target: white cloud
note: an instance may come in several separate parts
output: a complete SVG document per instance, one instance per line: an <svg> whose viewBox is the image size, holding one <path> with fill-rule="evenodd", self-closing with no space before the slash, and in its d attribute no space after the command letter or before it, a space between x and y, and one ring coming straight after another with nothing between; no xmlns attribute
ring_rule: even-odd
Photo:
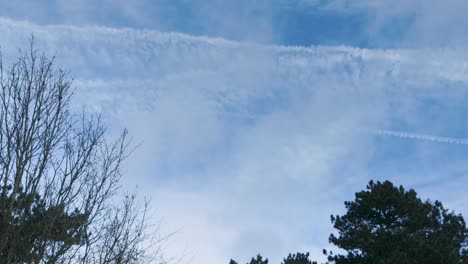
<svg viewBox="0 0 468 264"><path fill-rule="evenodd" d="M260 252L275 262L290 252L306 249L304 245L313 245L314 252L327 244L328 234L331 230L329 214L341 212L343 199L352 199L352 193L363 188L369 178L367 164L378 148L371 135L361 132L362 128L370 127L387 131L400 129L440 135L450 132L454 124L448 119L450 107L463 108L467 91L468 73L467 54L456 50L370 50L345 47L290 47L258 45L210 38L143 30L66 26L41 26L31 23L0 19L3 52L13 59L16 47L23 47L31 31L37 36L39 47L49 54L56 54L58 63L72 70L72 75L76 76L77 102L97 111L102 111L113 129L128 127L136 142L142 144L128 161L128 184L139 184L141 192L150 194L167 230L180 230L166 248L170 254L184 253L194 263L221 263L233 258L243 261ZM463 202L449 194L454 190L444 190L442 195L453 205ZM440 106L433 116L439 123L428 119L425 115L433 105Z"/></svg>

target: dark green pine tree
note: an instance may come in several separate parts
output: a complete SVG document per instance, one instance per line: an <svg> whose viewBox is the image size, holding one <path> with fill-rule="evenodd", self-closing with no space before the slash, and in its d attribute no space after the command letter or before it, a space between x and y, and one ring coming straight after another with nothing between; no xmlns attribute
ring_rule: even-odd
<svg viewBox="0 0 468 264"><path fill-rule="evenodd" d="M268 259L263 260L263 258L259 253L254 259L253 257L249 263L246 264L268 264ZM229 263L230 264L238 264L238 262L237 262L232 259L231 259Z"/></svg>
<svg viewBox="0 0 468 264"><path fill-rule="evenodd" d="M268 264L268 259L267 257L264 261L263 258L259 253L256 257L257 258L252 258L250 262L246 264Z"/></svg>
<svg viewBox="0 0 468 264"><path fill-rule="evenodd" d="M345 202L347 213L342 216L331 216L331 220L338 234L331 234L329 240L333 244L346 251L346 254L329 254L328 260L337 264L391 264L395 263L404 264L453 264L468 263L466 247L468 232L463 217L445 209L439 201L422 201L412 189L406 191L402 186L396 187L389 181L375 183L371 181L366 190L356 193L355 200Z"/></svg>
<svg viewBox="0 0 468 264"><path fill-rule="evenodd" d="M283 260L282 264L317 264L317 262L312 262L309 258L309 253L299 253L295 254L289 254L288 257Z"/></svg>

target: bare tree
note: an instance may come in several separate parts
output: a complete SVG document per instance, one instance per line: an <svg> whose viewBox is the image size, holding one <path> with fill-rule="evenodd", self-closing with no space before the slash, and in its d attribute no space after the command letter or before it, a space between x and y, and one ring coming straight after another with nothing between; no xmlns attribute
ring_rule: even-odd
<svg viewBox="0 0 468 264"><path fill-rule="evenodd" d="M8 70L4 70L0 55L0 244L0 263L146 263L157 260L158 249L148 247L154 245L150 240L146 221L147 203L139 204L133 195L120 196L119 182L122 176L121 166L128 153L129 144L126 130L115 141L109 141L105 135L106 129L99 116L84 114L75 114L70 111L70 101L72 97L71 80L66 72L54 66L54 61L35 51L32 39L27 51L20 51L19 59Z"/></svg>

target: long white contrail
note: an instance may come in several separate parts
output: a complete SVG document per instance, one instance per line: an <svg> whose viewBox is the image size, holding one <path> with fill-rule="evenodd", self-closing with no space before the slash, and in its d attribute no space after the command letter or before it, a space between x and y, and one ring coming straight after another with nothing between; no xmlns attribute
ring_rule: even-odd
<svg viewBox="0 0 468 264"><path fill-rule="evenodd" d="M367 129L365 130L375 134L389 136L404 138L420 140L427 141L431 141L441 143L445 143L463 145L468 145L468 139L456 138L436 136L423 134L414 133L410 133L398 131L391 130L373 129Z"/></svg>

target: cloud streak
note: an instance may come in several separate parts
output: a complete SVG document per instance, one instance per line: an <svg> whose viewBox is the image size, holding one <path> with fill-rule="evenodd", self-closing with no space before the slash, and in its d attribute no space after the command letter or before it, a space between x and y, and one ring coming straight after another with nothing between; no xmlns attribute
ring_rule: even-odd
<svg viewBox="0 0 468 264"><path fill-rule="evenodd" d="M3 52L14 59L17 47L22 47L32 31L38 39L39 48L50 54L56 54L58 63L71 70L75 80L77 106L103 113L113 131L127 126L135 140L142 143L128 161L128 176L125 181L131 187L138 183L140 192L151 194L167 230L181 230L168 250L168 255L188 250L193 263L221 263L233 258L246 260L260 251L275 261L297 249L311 249L316 257L321 257L320 248L327 245L327 236L330 231L329 215L340 211L342 202L364 186L370 177L368 167L375 153L387 148L386 143L377 144L368 135L359 132L362 127L385 127L389 130L372 130L373 134L458 144L466 142L461 140L399 132L403 127L408 131L427 131L431 134L464 134L465 130L456 124L466 124L459 110L465 110L468 91L468 55L451 50L373 50L339 46L292 47L263 45L158 31L88 26L42 25L0 18Z"/></svg>
<svg viewBox="0 0 468 264"><path fill-rule="evenodd" d="M468 139L461 139L457 138L445 137L430 135L415 133L411 133L391 130L371 129L366 129L366 131L379 135L386 136L398 137L400 138L420 140L425 141L430 141L439 143L443 143L463 145L468 145Z"/></svg>

